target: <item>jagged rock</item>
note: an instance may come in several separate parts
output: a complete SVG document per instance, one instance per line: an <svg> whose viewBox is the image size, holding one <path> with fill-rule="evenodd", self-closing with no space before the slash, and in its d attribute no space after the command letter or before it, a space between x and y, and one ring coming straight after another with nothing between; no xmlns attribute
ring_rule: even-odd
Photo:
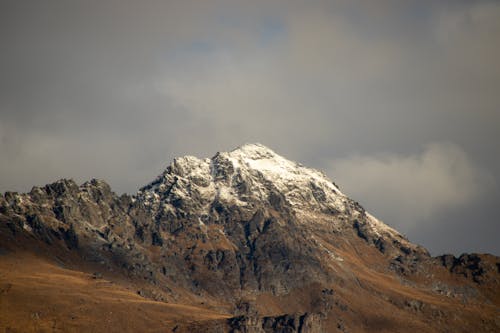
<svg viewBox="0 0 500 333"><path fill-rule="evenodd" d="M292 315L287 314L274 317L258 317L240 316L232 318L228 321L229 323L231 333L296 333L319 333L323 332L321 318L319 315L305 313L301 315L298 314Z"/></svg>
<svg viewBox="0 0 500 333"><path fill-rule="evenodd" d="M498 275L500 272L500 260L490 255L481 255L473 253L471 254L463 254L457 258L454 256L449 254L436 257L439 262L452 273L455 274L460 275L473 281L479 284L489 281L497 281Z"/></svg>

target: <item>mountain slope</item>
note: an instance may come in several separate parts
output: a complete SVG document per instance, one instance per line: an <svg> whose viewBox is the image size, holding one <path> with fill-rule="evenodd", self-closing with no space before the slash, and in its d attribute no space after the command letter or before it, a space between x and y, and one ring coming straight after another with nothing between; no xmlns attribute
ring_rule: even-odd
<svg viewBox="0 0 500 333"><path fill-rule="evenodd" d="M62 180L26 194L6 193L0 199L0 246L6 254L0 257L1 262L19 253L36 253L40 260L64 264L67 269L89 273L97 272L122 287L134 291L141 297L158 302L201 307L211 312L214 320L208 321L197 314L186 314L193 321L172 318L178 331L305 332L423 331L494 331L500 328L498 313L500 301L499 273L500 261L498 257L487 255L444 256L433 259L425 249L410 242L396 231L369 214L356 202L346 196L322 173L285 159L263 145L250 144L228 152L217 153L212 159L200 159L188 156L176 159L161 175L133 196L116 196L103 181L92 180L80 186L69 180ZM12 312L1 303L1 313Z"/></svg>
<svg viewBox="0 0 500 333"><path fill-rule="evenodd" d="M169 331L180 325L192 322L192 313L196 313L197 321L210 322L214 320L223 320L231 316L195 306L179 305L152 301L140 296L136 292L104 278L98 274L90 274L69 270L26 253L18 254L0 260L0 290L1 294L0 305L2 316L0 328L8 332L80 332L84 331L157 332Z"/></svg>

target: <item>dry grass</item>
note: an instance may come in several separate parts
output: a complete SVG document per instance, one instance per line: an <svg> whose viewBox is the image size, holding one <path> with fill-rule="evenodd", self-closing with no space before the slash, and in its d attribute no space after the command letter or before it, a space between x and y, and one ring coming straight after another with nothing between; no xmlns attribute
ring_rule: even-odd
<svg viewBox="0 0 500 333"><path fill-rule="evenodd" d="M187 305L173 304L151 301L140 296L134 291L100 278L95 278L91 275L76 271L65 269L29 254L24 253L0 256L0 332L160 332L171 331L176 325L199 321L208 321L228 318L228 315L197 307Z"/></svg>

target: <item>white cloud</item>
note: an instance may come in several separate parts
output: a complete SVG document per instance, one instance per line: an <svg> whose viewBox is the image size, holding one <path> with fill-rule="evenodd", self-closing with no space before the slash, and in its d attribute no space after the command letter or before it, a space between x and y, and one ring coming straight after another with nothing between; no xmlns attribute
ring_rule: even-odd
<svg viewBox="0 0 500 333"><path fill-rule="evenodd" d="M444 210L457 208L462 205L472 206L473 202L486 192L492 181L492 177L481 170L467 155L459 146L449 143L434 143L429 145L420 153L409 155L386 154L365 156L360 155L332 161L331 176L340 186L343 191L359 201L388 223L409 232L418 226L418 222L426 222L440 223L432 220L434 215Z"/></svg>

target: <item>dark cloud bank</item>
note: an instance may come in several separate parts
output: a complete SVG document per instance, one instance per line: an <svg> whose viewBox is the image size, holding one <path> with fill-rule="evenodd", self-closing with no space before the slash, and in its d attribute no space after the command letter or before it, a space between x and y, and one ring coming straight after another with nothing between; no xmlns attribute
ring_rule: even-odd
<svg viewBox="0 0 500 333"><path fill-rule="evenodd" d="M500 253L499 187L500 151L500 3L496 1L145 1L7 1L0 2L0 191L24 191L66 176L81 181L94 177L106 179L117 192L133 192L158 174L174 156L185 155L212 156L217 150L228 150L247 142L262 142L284 156L325 171L346 192L413 241L427 246L433 253L472 251Z"/></svg>

